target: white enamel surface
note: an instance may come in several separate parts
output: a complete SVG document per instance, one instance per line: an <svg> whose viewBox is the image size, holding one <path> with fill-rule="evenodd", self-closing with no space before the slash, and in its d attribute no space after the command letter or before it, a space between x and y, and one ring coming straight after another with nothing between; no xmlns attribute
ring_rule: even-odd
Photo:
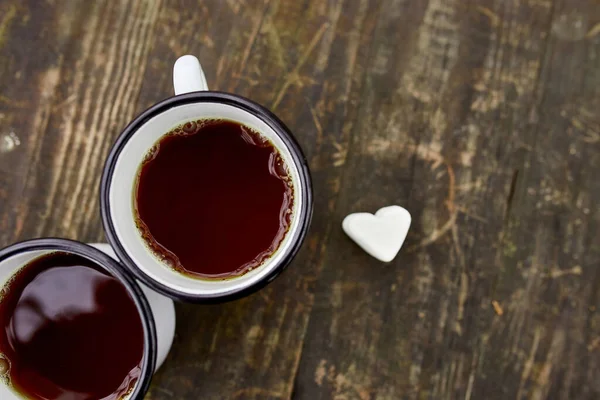
<svg viewBox="0 0 600 400"><path fill-rule="evenodd" d="M172 300L158 294L140 284L141 287L151 307L154 317L157 330L158 348L156 371L164 361L169 351L174 336L175 326L175 313ZM0 288L6 285L11 277L21 268L36 258L40 257L51 252L46 250L39 250L20 253L5 260L0 263ZM23 396L17 394L6 385L0 381L0 400L23 400ZM116 259L113 250L106 244L91 244L95 247Z"/></svg>
<svg viewBox="0 0 600 400"><path fill-rule="evenodd" d="M208 87L205 76L198 59L191 55L186 55L179 58L174 65L173 74L173 78L174 90L176 95L182 94L190 92L208 90Z"/></svg>
<svg viewBox="0 0 600 400"><path fill-rule="evenodd" d="M170 350L174 338L176 321L174 304L172 300L153 291L141 283L137 282L147 299L153 315L157 334L157 356L155 372L162 366ZM102 251L114 259L118 261L117 257L110 245L103 243L94 243L90 245Z"/></svg>
<svg viewBox="0 0 600 400"><path fill-rule="evenodd" d="M389 262L393 260L399 251L405 239L411 223L411 217L409 212L405 209L399 206L394 205L382 208L375 213L375 215L368 213L356 213L348 215L344 220L342 225L345 233L370 255L383 262Z"/></svg>
<svg viewBox="0 0 600 400"><path fill-rule="evenodd" d="M299 226L298 212L301 208L302 188L300 184L299 173L286 146L272 128L256 116L239 108L224 104L210 102L189 104L178 106L155 116L141 126L125 145L118 157L109 187L109 205L113 224L118 238L127 253L141 271L150 278L167 286L190 295L208 295L217 296L221 294L238 291L251 286L259 281L277 265L291 244L290 239ZM240 277L224 281L210 281L194 279L177 272L165 265L149 251L136 226L134 217L133 192L138 169L146 153L163 135L182 123L203 118L208 119L218 118L239 122L259 132L276 146L289 168L295 192L295 200L291 227L278 251L260 267L253 270Z"/></svg>

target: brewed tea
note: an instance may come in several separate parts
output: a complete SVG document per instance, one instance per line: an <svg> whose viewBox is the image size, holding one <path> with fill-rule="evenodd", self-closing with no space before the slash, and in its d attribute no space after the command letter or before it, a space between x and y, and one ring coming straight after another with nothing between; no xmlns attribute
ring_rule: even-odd
<svg viewBox="0 0 600 400"><path fill-rule="evenodd" d="M228 120L197 120L178 127L165 135L155 144L140 167L134 199L138 227L148 247L161 259L173 268L189 276L202 279L226 279L242 275L259 266L278 249L288 231L292 218L294 190L287 166L277 148L259 133L244 125Z"/></svg>
<svg viewBox="0 0 600 400"><path fill-rule="evenodd" d="M142 323L135 304L122 284L91 261L73 254L56 252L35 259L18 271L0 292L0 375L7 384L30 399L119 400L126 398L140 377L144 345Z"/></svg>

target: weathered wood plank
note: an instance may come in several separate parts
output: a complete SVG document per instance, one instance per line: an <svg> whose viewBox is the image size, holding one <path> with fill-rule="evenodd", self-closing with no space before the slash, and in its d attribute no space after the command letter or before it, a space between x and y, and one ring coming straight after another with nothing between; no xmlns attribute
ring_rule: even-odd
<svg viewBox="0 0 600 400"><path fill-rule="evenodd" d="M136 108L136 96L139 91L151 40L149 36L160 6L159 2L63 2L54 6L34 1L29 4L9 2L7 6L17 9L19 23L14 24L10 32L17 40L10 41L10 47L1 49L8 54L8 71L1 78L6 89L7 108L11 107L10 120L2 122L4 129L13 130L21 139L22 145L9 155L2 157L3 169L15 177L10 189L13 200L9 207L2 207L3 218L12 229L3 229L3 243L30 237L59 235L86 241L97 241L102 238L97 199L98 182L104 159L116 134L134 115Z"/></svg>
<svg viewBox="0 0 600 400"><path fill-rule="evenodd" d="M499 399L510 398L598 398L600 373L594 339L600 334L595 315L598 305L598 246L593 244L598 225L598 185L591 175L598 168L599 144L584 144L595 136L594 125L577 134L562 110L570 109L593 125L597 120L584 105L597 102L597 73L582 73L581 65L594 64L598 43L583 39L567 42L555 32L560 16L584 11L551 2L488 2L430 1L426 4L414 2L388 2L378 23L380 35L367 75L368 87L348 155L336 219L351 211L371 211L395 201L413 211L414 225L400 258L386 266L368 258L338 230L329 237L324 269L311 318L298 379L298 398L324 399L473 398ZM387 42L386 26L403 27L417 35ZM575 52L579 58L573 63L564 61Z"/></svg>

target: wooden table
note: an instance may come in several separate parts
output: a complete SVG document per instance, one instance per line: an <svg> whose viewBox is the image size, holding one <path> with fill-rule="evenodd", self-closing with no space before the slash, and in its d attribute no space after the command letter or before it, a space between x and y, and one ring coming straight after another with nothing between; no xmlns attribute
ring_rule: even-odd
<svg viewBox="0 0 600 400"><path fill-rule="evenodd" d="M129 1L1 0L0 5L0 247L29 237L62 236L87 242L103 240L98 201L99 175L112 141L138 112L172 94L171 69L175 58L188 52L200 56L211 88L244 95L274 110L290 127L303 146L312 168L316 205L311 232L301 252L287 272L266 289L243 300L217 306L177 305L177 336L167 362L154 379L148 399L553 399L599 399L600 395L600 5L597 0L291 0L203 1L181 0ZM389 204L404 205L413 215L413 224L401 253L390 265L376 262L351 242L341 230L341 220L350 212L375 210Z"/></svg>

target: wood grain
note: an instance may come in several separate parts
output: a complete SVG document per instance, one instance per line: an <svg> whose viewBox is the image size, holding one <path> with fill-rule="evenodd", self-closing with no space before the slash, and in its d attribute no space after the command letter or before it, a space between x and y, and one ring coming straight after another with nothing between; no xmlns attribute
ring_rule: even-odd
<svg viewBox="0 0 600 400"><path fill-rule="evenodd" d="M98 210L98 184L103 162L116 136L136 114L172 93L171 70L175 58L186 53L199 55L211 88L244 95L273 109L297 136L309 160L314 179L315 213L311 232L301 253L287 272L261 292L239 301L211 307L177 304L177 334L171 355L154 380L148 399L578 399L600 398L600 185L595 175L600 168L600 28L600 7L595 0L302 0L185 0L107 1L5 0L0 3L0 247L30 237L59 236L85 241L104 240ZM371 259L344 235L339 226L346 213L375 210L390 203L404 205L413 215L413 226L398 259L385 265Z"/></svg>

